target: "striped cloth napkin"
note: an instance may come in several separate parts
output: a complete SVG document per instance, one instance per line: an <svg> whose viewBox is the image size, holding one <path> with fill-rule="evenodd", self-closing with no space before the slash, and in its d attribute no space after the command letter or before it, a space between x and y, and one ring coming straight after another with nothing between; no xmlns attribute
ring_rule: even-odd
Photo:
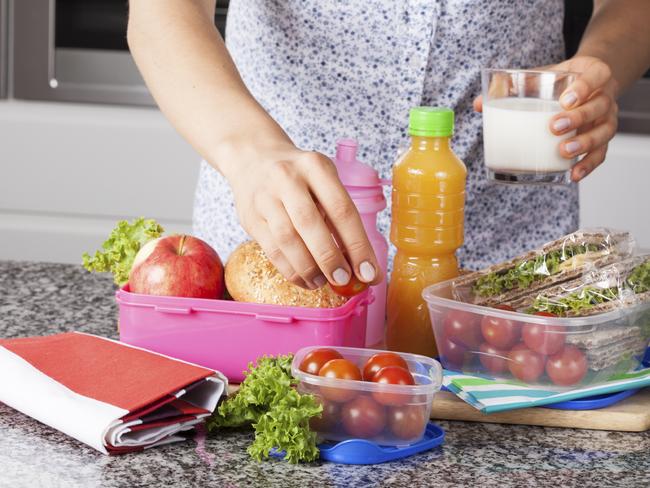
<svg viewBox="0 0 650 488"><path fill-rule="evenodd" d="M593 386L569 390L555 390L551 388L533 387L514 381L490 379L491 378L470 375L444 370L443 385L467 403L484 413L492 413L516 409L547 405L572 400L650 386L650 367L645 369L613 376L603 383Z"/></svg>

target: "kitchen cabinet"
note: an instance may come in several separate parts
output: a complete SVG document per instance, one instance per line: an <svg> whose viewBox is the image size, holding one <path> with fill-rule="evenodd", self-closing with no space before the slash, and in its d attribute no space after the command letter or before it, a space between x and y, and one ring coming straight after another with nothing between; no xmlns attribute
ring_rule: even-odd
<svg viewBox="0 0 650 488"><path fill-rule="evenodd" d="M607 159L604 163L585 179L580 188L580 200L581 204L580 217L581 226L608 226L618 229L629 230L635 237L640 248L650 249L650 135L623 134L619 132L610 143Z"/></svg>
<svg viewBox="0 0 650 488"><path fill-rule="evenodd" d="M158 219L167 230L190 231L194 188L197 177L200 158L173 129L157 109L150 108L15 101L0 101L0 259L28 259L74 263L79 263L83 251L95 249L102 243L118 219L145 216Z"/></svg>

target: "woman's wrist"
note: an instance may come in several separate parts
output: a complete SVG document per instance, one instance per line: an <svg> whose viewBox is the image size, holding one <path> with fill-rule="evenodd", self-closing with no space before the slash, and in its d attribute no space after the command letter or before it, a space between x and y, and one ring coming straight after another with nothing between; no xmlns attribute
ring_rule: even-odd
<svg viewBox="0 0 650 488"><path fill-rule="evenodd" d="M211 165L221 173L232 186L238 178L246 175L254 165L263 162L270 153L283 149L295 148L288 137L278 126L276 130L272 128L264 128L258 127L254 129L236 131L221 136L216 142L208 160Z"/></svg>

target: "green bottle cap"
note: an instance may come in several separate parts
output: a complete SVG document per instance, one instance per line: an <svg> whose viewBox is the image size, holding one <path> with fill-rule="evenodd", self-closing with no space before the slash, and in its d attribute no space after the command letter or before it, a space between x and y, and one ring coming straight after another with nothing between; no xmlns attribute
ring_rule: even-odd
<svg viewBox="0 0 650 488"><path fill-rule="evenodd" d="M454 111L445 107L432 107L422 106L411 108L409 115L409 134L413 136L436 137L448 137L452 136L454 128Z"/></svg>

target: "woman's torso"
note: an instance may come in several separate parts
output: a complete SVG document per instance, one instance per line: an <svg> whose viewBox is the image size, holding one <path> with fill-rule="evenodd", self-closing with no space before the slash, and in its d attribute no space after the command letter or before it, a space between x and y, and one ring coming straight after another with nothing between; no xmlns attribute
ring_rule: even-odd
<svg viewBox="0 0 650 488"><path fill-rule="evenodd" d="M249 90L290 136L298 147L332 154L337 138L355 136L360 142L360 159L374 166L387 179L399 149L409 143L406 130L409 107L420 105L445 105L456 110L456 129L452 147L468 168L465 244L458 254L463 266L476 269L506 258L578 227L578 188L521 187L488 186L483 167L481 116L472 110L472 101L480 92L480 69L484 67L532 67L558 62L563 58L563 1L555 0L358 1L324 2L317 0L230 0L227 34L227 45ZM196 194L194 217L195 232L214 246L223 257L247 236L239 226L227 182L204 161ZM390 219L388 210L379 217L379 228L387 235Z"/></svg>

